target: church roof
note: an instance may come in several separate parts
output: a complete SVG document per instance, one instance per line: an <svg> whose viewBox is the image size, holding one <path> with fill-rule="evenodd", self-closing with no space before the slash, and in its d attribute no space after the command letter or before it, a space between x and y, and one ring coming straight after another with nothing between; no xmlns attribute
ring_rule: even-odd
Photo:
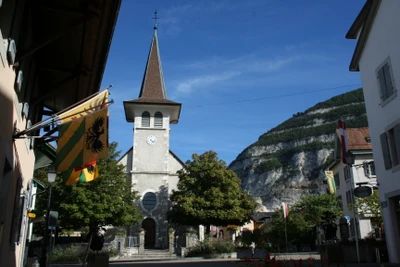
<svg viewBox="0 0 400 267"><path fill-rule="evenodd" d="M139 98L123 102L124 104L126 118L128 122L134 122L135 114L136 111L144 106L152 105L157 106L168 106L171 112L170 117L170 123L175 124L178 122L180 116L181 104L167 99L166 91L164 81L158 45L157 28L155 25L154 32L149 53L143 78L141 88L139 94Z"/></svg>
<svg viewBox="0 0 400 267"><path fill-rule="evenodd" d="M155 26L154 34L153 36L149 53L143 78L141 88L138 99L131 100L126 102L148 103L157 104L175 104L179 105L180 104L167 99L167 98L163 75L158 45L157 29Z"/></svg>

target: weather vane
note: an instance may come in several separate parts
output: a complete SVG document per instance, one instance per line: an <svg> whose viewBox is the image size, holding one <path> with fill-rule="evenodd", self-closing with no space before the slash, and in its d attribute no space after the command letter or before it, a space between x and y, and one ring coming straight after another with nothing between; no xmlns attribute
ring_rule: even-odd
<svg viewBox="0 0 400 267"><path fill-rule="evenodd" d="M157 21L159 18L157 14L157 9L154 13L154 17L153 18L155 22L154 27L155 31L157 28Z"/></svg>

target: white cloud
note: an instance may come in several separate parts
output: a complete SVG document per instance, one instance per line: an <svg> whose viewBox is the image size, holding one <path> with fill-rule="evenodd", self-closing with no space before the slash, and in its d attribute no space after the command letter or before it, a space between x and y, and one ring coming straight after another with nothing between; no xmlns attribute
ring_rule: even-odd
<svg viewBox="0 0 400 267"><path fill-rule="evenodd" d="M237 71L233 71L235 72L226 72L219 75L211 75L201 76L193 78L188 79L178 84L177 88L177 92L187 94L192 92L194 88L199 88L219 82L227 80L229 80L234 77L240 75L241 73Z"/></svg>

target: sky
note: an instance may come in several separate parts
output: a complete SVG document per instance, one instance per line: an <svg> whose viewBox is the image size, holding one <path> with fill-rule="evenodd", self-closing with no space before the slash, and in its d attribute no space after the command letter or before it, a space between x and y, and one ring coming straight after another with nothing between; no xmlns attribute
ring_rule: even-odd
<svg viewBox="0 0 400 267"><path fill-rule="evenodd" d="M200 0L196 1L178 0L151 0L145 1L123 0L115 30L102 83L102 88L113 85L110 91L114 104L110 106L110 141L116 141L122 155L133 146L133 123L126 122L123 101L138 98L153 33L154 11L158 11L157 32L162 66L168 99L183 104L179 124L171 125L170 148L183 162L189 161L194 153L201 154L209 150L217 152L219 158L229 164L248 146L255 142L264 133L290 118L295 114L332 97L362 87L359 72L350 72L348 67L357 41L345 39L345 35L364 4L365 0L340 0L332 1L310 0Z"/></svg>

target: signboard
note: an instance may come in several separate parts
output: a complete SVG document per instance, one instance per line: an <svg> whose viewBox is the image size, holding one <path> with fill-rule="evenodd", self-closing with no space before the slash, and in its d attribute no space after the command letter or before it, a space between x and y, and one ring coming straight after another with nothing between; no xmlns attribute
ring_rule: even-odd
<svg viewBox="0 0 400 267"><path fill-rule="evenodd" d="M354 194L356 197L363 198L370 196L372 193L372 188L367 186L359 186L354 189Z"/></svg>

